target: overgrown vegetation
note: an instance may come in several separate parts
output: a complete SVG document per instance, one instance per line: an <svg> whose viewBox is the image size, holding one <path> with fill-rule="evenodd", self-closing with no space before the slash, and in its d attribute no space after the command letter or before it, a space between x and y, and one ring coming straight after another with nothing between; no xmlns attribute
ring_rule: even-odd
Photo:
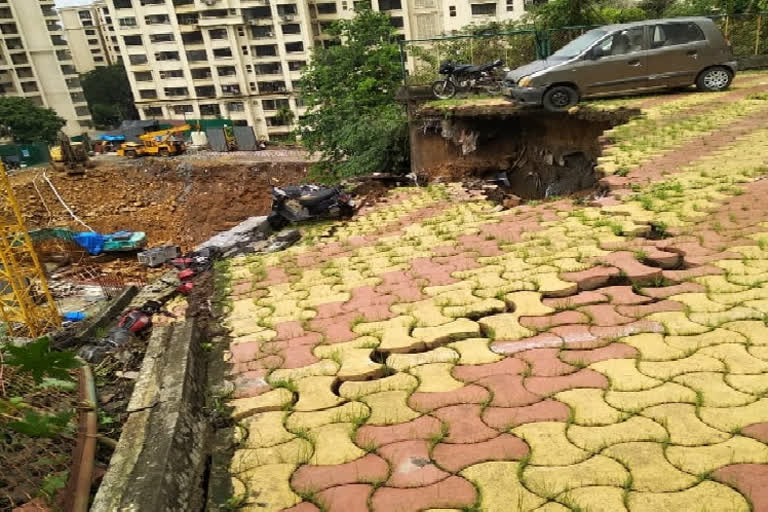
<svg viewBox="0 0 768 512"><path fill-rule="evenodd" d="M364 9L357 12L354 19L336 21L327 32L334 37L344 41L344 45L318 46L313 50L311 62L302 75L302 98L308 109L307 115L298 123L302 142L311 152L319 154L321 161L313 167L314 177L321 181L332 182L350 176L367 174L378 171L400 171L406 168L408 159L407 122L403 107L395 103L395 94L402 81L402 74L398 47L395 36L395 30L386 14Z"/></svg>
<svg viewBox="0 0 768 512"><path fill-rule="evenodd" d="M59 130L65 125L65 120L57 115L54 110L36 105L32 100L20 97L2 96L0 100L0 136L12 137L15 143L30 143L39 142L52 143L56 141Z"/></svg>
<svg viewBox="0 0 768 512"><path fill-rule="evenodd" d="M83 89L96 128L108 128L117 126L124 120L138 119L138 113L135 107L132 93L125 69L122 65L114 65L106 67L97 68L83 75L81 81Z"/></svg>

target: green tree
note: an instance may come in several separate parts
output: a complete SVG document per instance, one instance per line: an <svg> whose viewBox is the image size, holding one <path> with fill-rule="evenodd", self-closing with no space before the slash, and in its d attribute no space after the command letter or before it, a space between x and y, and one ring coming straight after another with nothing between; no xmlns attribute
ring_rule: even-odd
<svg viewBox="0 0 768 512"><path fill-rule="evenodd" d="M54 110L37 105L29 99L17 97L0 97L0 134L13 137L14 141L18 143L24 143L41 142L52 143L56 141L58 132L65 124L65 120L58 116Z"/></svg>
<svg viewBox="0 0 768 512"><path fill-rule="evenodd" d="M138 113L135 108L134 101L126 71L122 65L114 65L106 67L97 68L81 76L82 87L96 126L101 127L115 126L123 120L138 119Z"/></svg>
<svg viewBox="0 0 768 512"><path fill-rule="evenodd" d="M354 19L337 21L327 32L345 43L326 48L315 47L310 63L302 75L302 97L308 113L299 123L299 131L303 143L310 152L319 154L321 161L313 168L317 177L330 182L349 176L381 171L398 171L405 168L408 156L407 135L407 119L403 108L395 102L395 93L401 83L402 75L394 29L387 15L366 9L359 10Z"/></svg>

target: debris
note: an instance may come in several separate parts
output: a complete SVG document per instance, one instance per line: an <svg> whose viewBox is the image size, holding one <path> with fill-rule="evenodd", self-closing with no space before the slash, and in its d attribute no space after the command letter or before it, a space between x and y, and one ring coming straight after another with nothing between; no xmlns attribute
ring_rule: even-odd
<svg viewBox="0 0 768 512"><path fill-rule="evenodd" d="M139 253L137 256L140 263L150 267L157 267L174 258L178 258L181 253L179 246L162 246L160 247L155 247Z"/></svg>
<svg viewBox="0 0 768 512"><path fill-rule="evenodd" d="M294 223L312 220L334 218L349 218L355 213L355 204L351 197L338 187L327 187L311 184L305 185L278 187L272 187L272 210L267 219L272 229L278 230L284 227L289 223Z"/></svg>
<svg viewBox="0 0 768 512"><path fill-rule="evenodd" d="M126 379L135 380L137 379L139 375L139 371L119 371L119 370L115 372L115 376Z"/></svg>

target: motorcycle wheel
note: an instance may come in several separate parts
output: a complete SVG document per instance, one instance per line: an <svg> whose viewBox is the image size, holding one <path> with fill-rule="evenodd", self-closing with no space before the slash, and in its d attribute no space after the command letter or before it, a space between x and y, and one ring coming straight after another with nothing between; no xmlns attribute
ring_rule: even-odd
<svg viewBox="0 0 768 512"><path fill-rule="evenodd" d="M449 99L455 96L456 92L456 85L450 80L438 80L432 84L432 91L434 96L440 99Z"/></svg>
<svg viewBox="0 0 768 512"><path fill-rule="evenodd" d="M489 94L494 95L498 95L502 93L502 84L500 81L496 81L489 84L486 89Z"/></svg>
<svg viewBox="0 0 768 512"><path fill-rule="evenodd" d="M288 225L288 221L282 216L276 213L273 213L268 216L267 220L269 224L273 231L278 231L282 229Z"/></svg>

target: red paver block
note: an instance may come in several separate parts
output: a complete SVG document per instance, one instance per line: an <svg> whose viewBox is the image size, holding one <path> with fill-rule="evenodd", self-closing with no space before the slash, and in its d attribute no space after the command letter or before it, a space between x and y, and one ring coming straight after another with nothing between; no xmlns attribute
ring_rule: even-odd
<svg viewBox="0 0 768 512"><path fill-rule="evenodd" d="M618 306L617 311L623 315L638 318L642 318L653 313L662 312L684 311L685 307L682 303L674 301L664 300L650 304L627 306Z"/></svg>
<svg viewBox="0 0 768 512"><path fill-rule="evenodd" d="M686 282L677 285L655 288L642 288L641 291L646 296L656 299L663 299L675 295L683 293L692 293L705 292L707 291L706 287L700 284L691 282Z"/></svg>
<svg viewBox="0 0 768 512"><path fill-rule="evenodd" d="M500 430L506 430L522 424L543 421L566 421L569 415L569 407L563 403L552 399L547 399L528 406L511 408L491 407L486 408L483 412L482 418L485 423L493 428Z"/></svg>
<svg viewBox="0 0 768 512"><path fill-rule="evenodd" d="M317 494L317 501L324 506L325 512L368 512L368 499L373 490L373 486L366 484L349 484L327 489Z"/></svg>
<svg viewBox="0 0 768 512"><path fill-rule="evenodd" d="M525 351L520 353L516 356L526 361L530 366L530 372L531 376L549 377L566 375L577 371L578 368L565 363L558 357L560 350L559 348L542 348Z"/></svg>
<svg viewBox="0 0 768 512"><path fill-rule="evenodd" d="M283 283L288 282L290 279L289 275L285 272L283 268L279 267L266 267L266 273L265 278L261 281L258 282L259 286L265 287Z"/></svg>
<svg viewBox="0 0 768 512"><path fill-rule="evenodd" d="M654 265L663 269L671 269L677 267L680 263L681 256L674 252L665 251L653 246L643 246L642 250L645 252L645 257L646 261Z"/></svg>
<svg viewBox="0 0 768 512"><path fill-rule="evenodd" d="M385 460L374 454L370 454L349 463L326 466L303 465L291 476L291 487L297 491L304 493L310 493L345 484L360 483L366 483L385 480L389 473L389 466Z"/></svg>
<svg viewBox="0 0 768 512"><path fill-rule="evenodd" d="M244 372L238 375L234 380L235 389L233 393L233 398L244 398L257 396L271 389L265 379L269 372L269 369L258 369Z"/></svg>
<svg viewBox="0 0 768 512"><path fill-rule="evenodd" d="M744 495L748 497L755 512L768 510L768 465L764 464L734 464L725 466L714 471L713 476L716 480L725 483L734 487Z"/></svg>
<svg viewBox="0 0 768 512"><path fill-rule="evenodd" d="M452 272L455 271L464 271L476 268L480 266L474 258L464 253L460 253L455 255L444 257L436 257L432 260L441 264L449 266L453 268Z"/></svg>
<svg viewBox="0 0 768 512"><path fill-rule="evenodd" d="M312 329L324 334L328 343L338 343L352 340L359 336L351 330L352 323L356 321L361 316L361 312L351 312L329 318L318 319L316 318L310 321L310 325Z"/></svg>
<svg viewBox="0 0 768 512"><path fill-rule="evenodd" d="M698 277L709 275L720 275L725 272L722 268L711 265L705 265L701 266L683 270L664 270L662 273L663 277L676 282L679 282Z"/></svg>
<svg viewBox="0 0 768 512"><path fill-rule="evenodd" d="M651 282L661 277L663 271L659 268L651 267L639 262L635 257L634 253L627 251L617 251L601 258L603 262L616 267L633 283L644 283Z"/></svg>
<svg viewBox="0 0 768 512"><path fill-rule="evenodd" d="M377 490L371 500L371 512L415 512L432 508L459 508L471 506L475 502L476 494L475 487L462 477L452 476L429 486L410 489L400 489L384 487Z"/></svg>
<svg viewBox="0 0 768 512"><path fill-rule="evenodd" d="M751 437L760 441L764 443L768 443L768 423L764 422L749 425L741 429L740 434Z"/></svg>
<svg viewBox="0 0 768 512"><path fill-rule="evenodd" d="M459 389L446 392L416 392L412 393L408 400L408 404L412 409L423 412L427 412L431 410L451 405L470 403L484 403L489 397L489 393L487 389L483 387L475 385L468 385Z"/></svg>
<svg viewBox="0 0 768 512"><path fill-rule="evenodd" d="M523 384L523 377L520 375L511 375L493 375L476 381L477 384L488 388L491 392L493 397L490 405L496 407L517 407L531 404L541 400L541 397L529 391Z"/></svg>
<svg viewBox="0 0 768 512"><path fill-rule="evenodd" d="M230 375L237 375L254 370L267 369L267 370L281 367L283 363L283 358L278 355L268 355L255 360L242 363L237 363L233 364L230 370Z"/></svg>
<svg viewBox="0 0 768 512"><path fill-rule="evenodd" d="M612 304L601 304L597 305L585 306L578 310L588 316L592 325L603 326L612 326L625 324L634 321L635 318L622 315L616 311L616 307Z"/></svg>
<svg viewBox="0 0 768 512"><path fill-rule="evenodd" d="M277 334L274 341L282 341L303 336L305 332L301 323L297 321L290 321L286 322L282 322L275 325L274 328Z"/></svg>
<svg viewBox="0 0 768 512"><path fill-rule="evenodd" d="M575 363L590 364L601 361L610 359L633 358L637 356L638 352L634 347L621 343L612 343L606 346L589 350L565 350L560 353L560 358L565 361Z"/></svg>
<svg viewBox="0 0 768 512"><path fill-rule="evenodd" d="M559 298L546 298L541 301L546 306L558 309L563 309L581 306L596 304L608 301L608 297L602 293L598 293L597 291L585 291L572 296Z"/></svg>
<svg viewBox="0 0 768 512"><path fill-rule="evenodd" d="M634 290L631 286L614 286L610 287L606 287L595 290L598 292L609 297L611 304L618 305L632 305L646 303L650 301L650 298L636 294Z"/></svg>
<svg viewBox="0 0 768 512"><path fill-rule="evenodd" d="M530 377L525 379L524 384L527 389L532 392L540 395L545 396L569 389L578 388L607 388L609 384L607 378L603 375L590 369L583 369L579 371L565 376L553 377Z"/></svg>
<svg viewBox="0 0 768 512"><path fill-rule="evenodd" d="M579 290L593 290L605 286L612 278L616 278L621 274L618 268L607 266L597 266L587 270L575 272L560 273L560 278L567 281L576 282Z"/></svg>
<svg viewBox="0 0 768 512"><path fill-rule="evenodd" d="M591 333L597 338L605 338L614 339L640 333L664 333L664 326L656 322L645 320L639 320L631 323L618 326L595 326L590 329Z"/></svg>
<svg viewBox="0 0 768 512"><path fill-rule="evenodd" d="M345 314L344 307L344 302L329 302L331 303L326 303L315 306L316 315L313 320L318 321L323 319L327 319L339 316Z"/></svg>
<svg viewBox="0 0 768 512"><path fill-rule="evenodd" d="M285 349L280 352L280 355L284 358L282 368L288 369L299 368L310 365L319 361L319 360L312 352L312 346L308 345L297 345L299 346L290 347Z"/></svg>
<svg viewBox="0 0 768 512"><path fill-rule="evenodd" d="M243 363L256 360L270 355L274 355L275 352L287 347L287 344L282 342L274 342L270 343L269 351L265 351L264 344L259 342L247 342L245 343L234 343L230 345L231 362L236 363Z"/></svg>
<svg viewBox="0 0 768 512"><path fill-rule="evenodd" d="M352 312L364 307L377 306L384 306L388 308L395 300L394 296L382 294L376 291L373 286L364 286L350 289L351 298L344 304L343 308L345 312Z"/></svg>
<svg viewBox="0 0 768 512"><path fill-rule="evenodd" d="M480 462L491 461L518 460L524 457L529 451L527 444L520 439L510 434L502 434L495 438L484 442L465 444L454 444L440 443L435 446L432 452L432 456L439 466L453 473L457 472L468 466Z"/></svg>
<svg viewBox="0 0 768 512"><path fill-rule="evenodd" d="M491 343L490 348L494 353L510 355L533 349L540 348L559 347L563 345L563 339L549 332L530 337L514 341L498 341Z"/></svg>
<svg viewBox="0 0 768 512"><path fill-rule="evenodd" d="M521 360L514 358L506 358L498 362L479 365L463 365L455 366L452 371L452 375L456 378L465 382L472 382L482 378L494 375L520 374L527 366Z"/></svg>
<svg viewBox="0 0 768 512"><path fill-rule="evenodd" d="M589 322L589 317L577 311L563 311L547 316L524 316L519 319L519 323L524 327L536 330L546 330L552 327L563 325L584 323Z"/></svg>
<svg viewBox="0 0 768 512"><path fill-rule="evenodd" d="M391 471L390 476L385 485L391 487L419 487L429 485L444 479L450 475L436 466L431 459L429 453L429 446L426 440L410 440L386 445L378 450L379 454L390 463Z"/></svg>
<svg viewBox="0 0 768 512"><path fill-rule="evenodd" d="M448 434L443 440L443 442L450 443L474 443L488 440L498 435L498 432L490 428L483 423L480 417L482 409L481 405L467 404L442 408L434 411L431 414L449 425Z"/></svg>
<svg viewBox="0 0 768 512"><path fill-rule="evenodd" d="M394 425L384 426L364 425L357 430L355 438L355 444L362 447L379 447L384 445L401 441L417 439L430 439L441 434L442 428L442 424L440 420L431 416L423 416L411 421Z"/></svg>
<svg viewBox="0 0 768 512"><path fill-rule="evenodd" d="M594 341L597 338L591 332L589 326L585 325L570 325L568 326L562 326L551 329L551 333L558 336L562 339L564 345L570 345L576 343L581 343Z"/></svg>

